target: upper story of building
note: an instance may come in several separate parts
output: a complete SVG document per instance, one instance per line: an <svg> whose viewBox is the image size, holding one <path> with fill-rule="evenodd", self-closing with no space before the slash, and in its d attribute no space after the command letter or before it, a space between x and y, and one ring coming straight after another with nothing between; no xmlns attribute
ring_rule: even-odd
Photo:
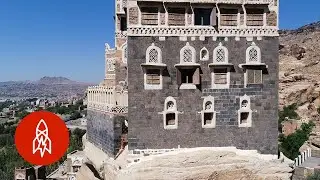
<svg viewBox="0 0 320 180"><path fill-rule="evenodd" d="M120 84L126 84L126 76L127 58L126 54L127 50L127 12L127 1L123 0L115 0L115 13L114 17L115 35L115 47L111 47L107 42L105 45L105 76L104 80L99 85L106 86L116 86Z"/></svg>
<svg viewBox="0 0 320 180"><path fill-rule="evenodd" d="M115 14L114 18L115 26L115 46L119 48L120 48L126 43L127 31L127 0L115 0Z"/></svg>
<svg viewBox="0 0 320 180"><path fill-rule="evenodd" d="M127 32L128 36L278 36L278 26L279 22L278 13L279 2L276 0L129 0L125 3L128 15L127 26Z"/></svg>

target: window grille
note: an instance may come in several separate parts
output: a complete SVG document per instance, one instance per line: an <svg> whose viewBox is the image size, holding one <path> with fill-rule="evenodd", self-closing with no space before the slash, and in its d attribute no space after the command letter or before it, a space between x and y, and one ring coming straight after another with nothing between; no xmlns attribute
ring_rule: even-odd
<svg viewBox="0 0 320 180"><path fill-rule="evenodd" d="M249 62L257 62L258 60L258 53L256 49L255 48L251 48L249 52Z"/></svg>
<svg viewBox="0 0 320 180"><path fill-rule="evenodd" d="M217 62L225 62L225 53L224 49L221 48L217 50L216 59Z"/></svg>
<svg viewBox="0 0 320 180"><path fill-rule="evenodd" d="M192 62L192 50L189 48L188 48L184 50L183 55L183 62L188 62L186 63L191 62Z"/></svg>
<svg viewBox="0 0 320 180"><path fill-rule="evenodd" d="M159 63L158 56L158 51L155 49L151 49L149 52L149 63Z"/></svg>

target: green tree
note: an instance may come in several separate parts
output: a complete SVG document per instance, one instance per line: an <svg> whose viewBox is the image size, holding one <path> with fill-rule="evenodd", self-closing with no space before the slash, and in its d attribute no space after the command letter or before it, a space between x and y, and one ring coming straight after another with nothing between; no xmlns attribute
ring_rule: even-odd
<svg viewBox="0 0 320 180"><path fill-rule="evenodd" d="M284 110L279 111L278 128L279 132L282 132L282 124L281 124L284 120L285 122L286 117L288 117L290 119L299 119L299 117L297 113L294 111L297 109L297 105L296 104L292 104L288 106L284 106L283 109Z"/></svg>
<svg viewBox="0 0 320 180"><path fill-rule="evenodd" d="M18 119L23 119L25 117L30 114L30 113L26 111L21 111L23 112L18 112L16 117L20 118Z"/></svg>
<svg viewBox="0 0 320 180"><path fill-rule="evenodd" d="M295 119L299 118L298 114L294 111L297 109L297 105L296 104L292 104L288 106L284 106L283 110L281 111L279 111L279 119L282 121L284 121L287 116L290 119Z"/></svg>
<svg viewBox="0 0 320 180"><path fill-rule="evenodd" d="M308 123L309 124L304 123L302 124L300 129L298 129L295 133L291 134L286 137L282 136L279 137L279 141L281 142L280 147L280 151L287 157L293 160L294 159L301 153L299 153L299 149L309 138L309 136L312 130L312 128L316 125L312 122Z"/></svg>
<svg viewBox="0 0 320 180"><path fill-rule="evenodd" d="M77 111L75 112L70 116L70 120L75 120L83 117L81 116L80 112Z"/></svg>
<svg viewBox="0 0 320 180"><path fill-rule="evenodd" d="M10 101L6 101L4 102L0 102L0 110L1 112L4 108L8 108L9 106L14 104L14 102Z"/></svg>

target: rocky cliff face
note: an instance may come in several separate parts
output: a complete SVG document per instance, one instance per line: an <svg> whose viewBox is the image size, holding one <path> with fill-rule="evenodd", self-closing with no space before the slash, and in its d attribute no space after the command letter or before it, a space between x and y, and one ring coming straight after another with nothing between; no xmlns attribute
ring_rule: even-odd
<svg viewBox="0 0 320 180"><path fill-rule="evenodd" d="M320 21L302 27L295 30L284 30L280 32L280 45L279 49L280 55L280 69L279 100L280 108L295 103L299 105L297 112L301 118L301 121L309 121L311 120L315 122L317 126L311 139L319 139L316 133L320 131L320 116L316 109L320 107Z"/></svg>

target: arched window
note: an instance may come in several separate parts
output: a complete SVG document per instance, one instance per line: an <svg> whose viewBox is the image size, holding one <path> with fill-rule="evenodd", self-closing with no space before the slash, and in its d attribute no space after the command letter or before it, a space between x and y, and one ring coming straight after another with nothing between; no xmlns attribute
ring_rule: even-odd
<svg viewBox="0 0 320 180"><path fill-rule="evenodd" d="M251 127L252 125L252 113L251 106L250 97L246 95L240 97L240 107L238 111L238 121L239 127Z"/></svg>
<svg viewBox="0 0 320 180"><path fill-rule="evenodd" d="M251 46L248 47L246 51L246 63L249 64L257 64L261 63L261 52L259 47L253 42L252 42Z"/></svg>
<svg viewBox="0 0 320 180"><path fill-rule="evenodd" d="M202 123L202 127L205 128L214 128L216 124L216 113L214 109L214 97L210 96L206 97L205 96L203 103L203 108L201 112Z"/></svg>
<svg viewBox="0 0 320 180"><path fill-rule="evenodd" d="M147 48L146 53L146 63L142 64L142 65L144 68L144 83L145 89L162 89L162 71L166 66L166 65L162 63L162 52L160 48L154 45L156 44L153 43Z"/></svg>
<svg viewBox="0 0 320 180"><path fill-rule="evenodd" d="M209 60L209 54L208 50L204 47L200 50L200 60L205 61Z"/></svg>
<svg viewBox="0 0 320 180"><path fill-rule="evenodd" d="M151 46L148 47L146 51L146 63L149 64L158 64L162 63L162 56L161 49L158 47L153 44L155 43L152 43Z"/></svg>
<svg viewBox="0 0 320 180"><path fill-rule="evenodd" d="M218 46L218 47L215 48L213 54L213 63L226 63L224 64L228 63L228 49L222 45L221 41Z"/></svg>
<svg viewBox="0 0 320 180"><path fill-rule="evenodd" d="M178 125L178 116L179 112L177 110L177 103L175 99L172 97L170 96L165 99L164 108L163 113L162 111L163 117L163 121L165 130L166 129L177 129Z"/></svg>
<svg viewBox="0 0 320 180"><path fill-rule="evenodd" d="M190 63L195 63L196 58L196 54L195 50L192 46L191 47L187 41L186 46L184 46L180 51L180 62L181 64Z"/></svg>
<svg viewBox="0 0 320 180"><path fill-rule="evenodd" d="M127 44L123 45L122 50L122 55L123 53L122 57L123 63L127 63L127 56L128 54L127 49L127 45L125 45Z"/></svg>

